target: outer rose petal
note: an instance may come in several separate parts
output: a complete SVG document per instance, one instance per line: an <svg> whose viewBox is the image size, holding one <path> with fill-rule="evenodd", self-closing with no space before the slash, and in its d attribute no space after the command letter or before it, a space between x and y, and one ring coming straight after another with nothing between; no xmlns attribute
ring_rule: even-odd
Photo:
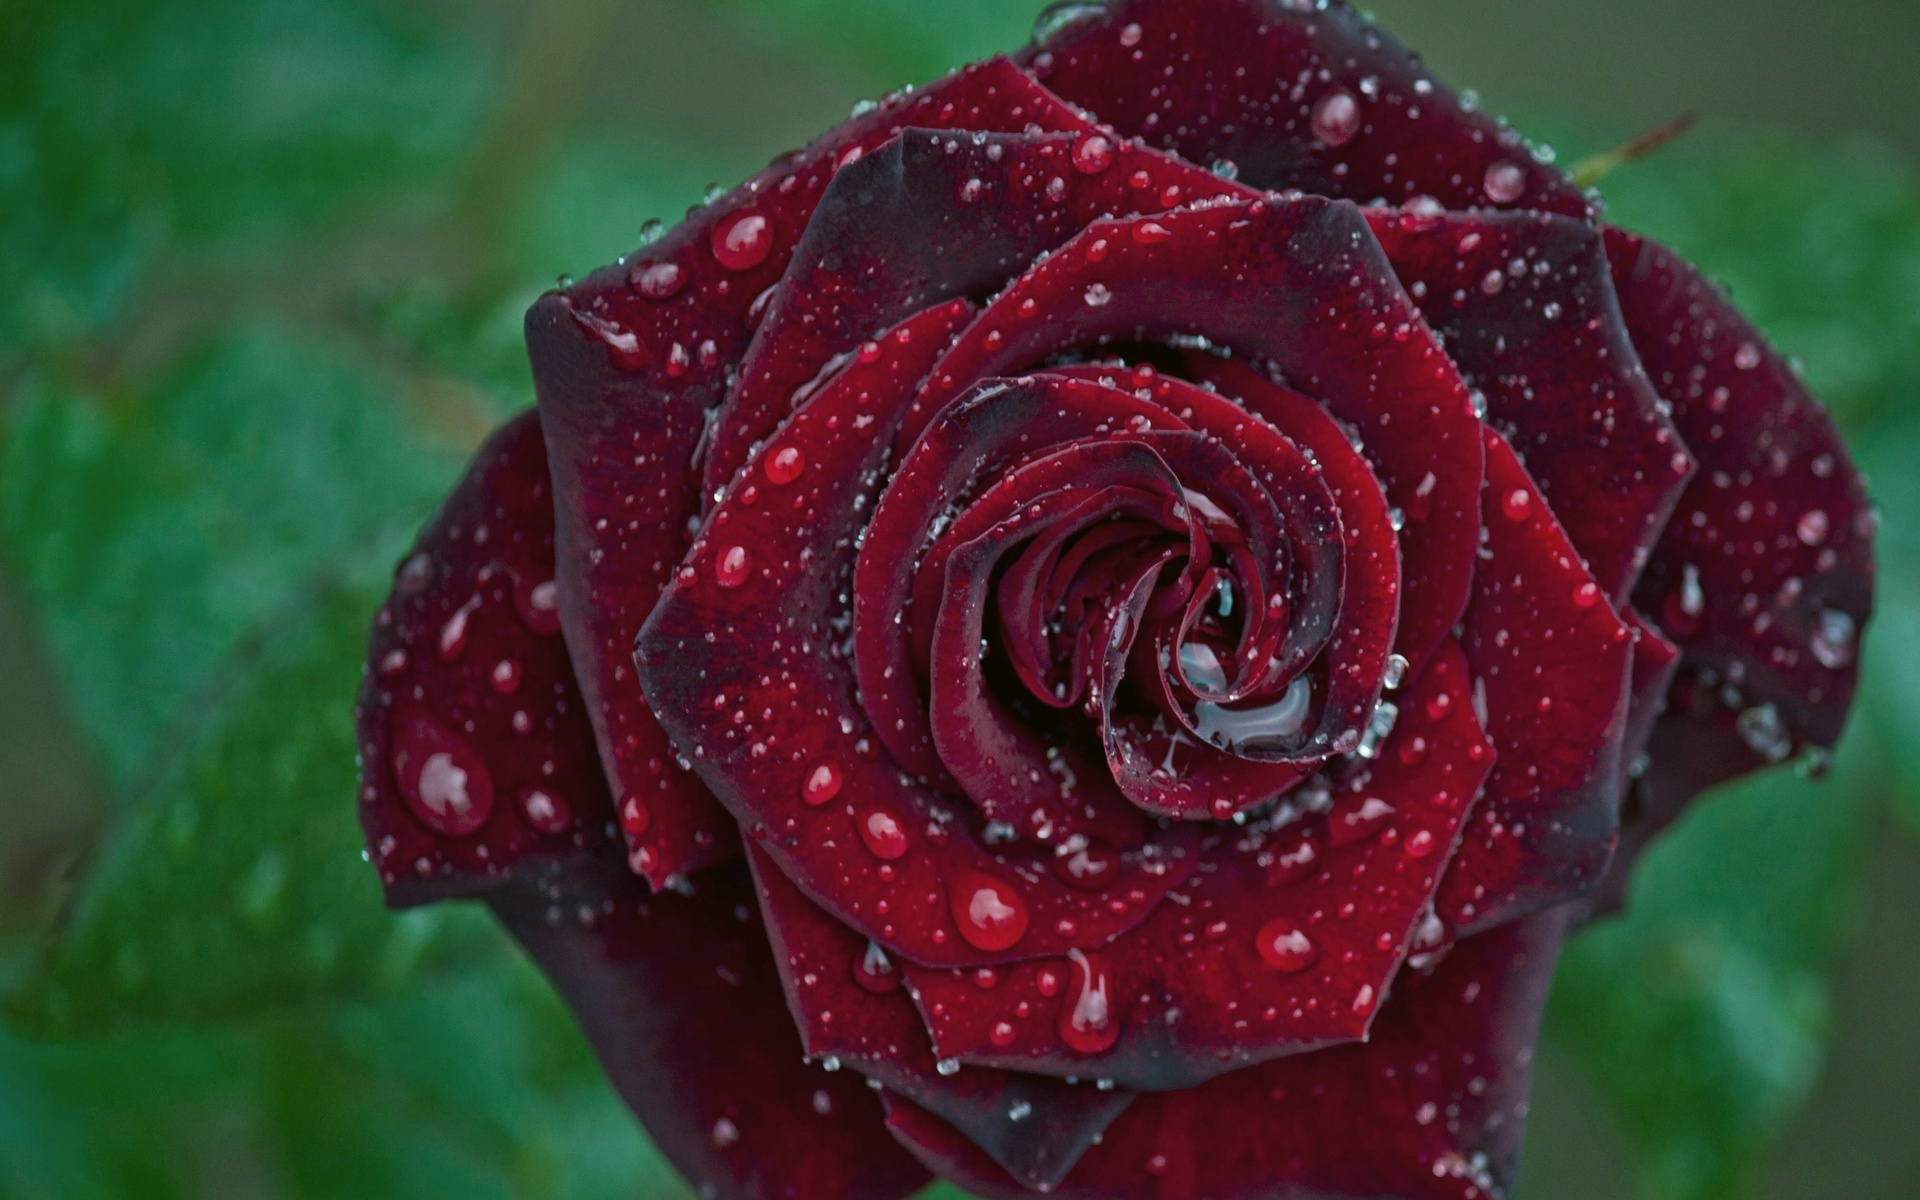
<svg viewBox="0 0 1920 1200"><path fill-rule="evenodd" d="M1414 56L1340 0L1328 5L1290 0L1118 0L1069 22L1019 56L1048 87L1126 133L1197 163L1233 162L1241 179L1259 187L1396 203L1424 194L1451 208L1520 207L1586 217L1588 202L1561 172L1537 162L1522 139L1431 78Z"/></svg>
<svg viewBox="0 0 1920 1200"><path fill-rule="evenodd" d="M1192 868L1180 830L1163 833L1118 871L1110 894L1096 895L1069 887L1038 863L1011 860L988 844L982 829L940 791L909 776L875 745L856 695L845 616L856 536L881 481L890 429L929 361L968 313L962 300L924 312L877 342L875 356L851 364L798 411L749 468L760 476L783 450L797 450L804 465L799 475L744 483L723 499L641 633L635 656L649 698L707 783L790 878L841 920L888 948L922 962L964 967L1099 944L1136 925ZM877 818L888 832L884 843L871 839Z"/></svg>
<svg viewBox="0 0 1920 1200"><path fill-rule="evenodd" d="M1057 1183L1134 1096L1131 1092L1069 1084L1058 1079L972 1067L943 1074L910 999L900 987L899 970L879 948L841 924L801 893L761 851L748 849L783 985L810 1057L842 1062L932 1111L959 1130L1025 1186L1043 1188ZM996 972L985 967L975 985L988 987Z"/></svg>
<svg viewBox="0 0 1920 1200"><path fill-rule="evenodd" d="M1466 940L1432 974L1406 973L1366 1040L1234 1071L1193 1089L1141 1095L1051 1195L1069 1200L1143 1200L1203 1196L1211 1200L1297 1200L1393 1197L1409 1200L1484 1200L1504 1194L1514 1175L1524 1126L1533 1042L1564 929L1565 910L1558 910ZM975 1194L997 1200L1033 1197L933 1115L889 1094L888 1127L932 1169Z"/></svg>
<svg viewBox="0 0 1920 1200"><path fill-rule="evenodd" d="M561 616L613 789L622 802L636 797L652 811L647 832L633 840L635 864L656 886L731 851L731 824L684 769L642 698L630 661L634 637L686 546L688 521L700 511L699 461L711 411L721 402L761 314L755 300L777 282L835 168L856 150L873 150L907 125L1018 129L1030 109L1059 105L1003 58L971 67L828 133L805 150L786 157L679 225L636 262L603 268L565 292L548 293L527 314L527 339L555 477Z"/></svg>
<svg viewBox="0 0 1920 1200"><path fill-rule="evenodd" d="M1565 901L1593 887L1608 868L1617 834L1632 651L1630 630L1616 615L1512 450L1498 434L1487 431L1487 537L1475 598L1467 614L1465 646L1476 677L1475 704L1482 706L1499 760L1435 904L1440 918L1471 933Z"/></svg>
<svg viewBox="0 0 1920 1200"><path fill-rule="evenodd" d="M907 443L956 395L976 380L1021 369L1062 350L1092 346L1102 338L1147 339L1194 335L1273 362L1292 387L1315 397L1359 432L1389 499L1408 516L1401 542L1404 577L1421 583L1405 591L1396 648L1417 668L1457 622L1470 593L1482 451L1467 389L1397 280L1357 208L1308 197L1210 205L1142 220L1096 223L1001 294L942 359L897 440Z"/></svg>
<svg viewBox="0 0 1920 1200"><path fill-rule="evenodd" d="M719 415L706 467L706 492L724 488L756 442L770 435L807 389L874 333L925 307L957 296L983 302L1042 253L1055 249L1097 218L1117 213L1158 212L1181 203L1243 191L1197 167L1099 133L1071 108L1028 79L1029 99L1002 82L1008 107L997 123L974 124L966 137L913 128L837 172L809 223L741 368L741 378ZM1089 170L1085 148L1095 142L1104 149L1098 170ZM1018 132L1036 127L1065 133Z"/></svg>
<svg viewBox="0 0 1920 1200"><path fill-rule="evenodd" d="M575 857L600 853L614 817L554 609L551 500L540 421L529 411L509 422L479 451L466 476L419 537L374 625L356 718L361 756L361 825L391 904L408 905L486 892L525 871L538 876Z"/></svg>
<svg viewBox="0 0 1920 1200"><path fill-rule="evenodd" d="M1674 419L1700 465L1635 592L1635 606L1657 622L1684 654L1679 684L1655 745L1688 761L1656 762L1655 770L1676 772L1676 789L1697 789L1791 754L1798 746L1831 747L1838 738L1858 683L1858 636L1871 614L1874 571L1871 542L1875 521L1859 477L1831 420L1789 366L1709 281L1665 248L1610 228L1606 242L1628 327L1656 386L1673 406ZM1747 749L1739 752L1720 733L1736 729ZM1687 748L1686 728L1704 738L1698 751Z"/></svg>
<svg viewBox="0 0 1920 1200"><path fill-rule="evenodd" d="M1541 213L1467 215L1372 211L1367 215L1403 284L1410 289L1469 384L1483 390L1490 422L1507 436L1603 591L1617 603L1626 600L1694 465L1644 371L1619 312L1600 232L1588 223Z"/></svg>
<svg viewBox="0 0 1920 1200"><path fill-rule="evenodd" d="M665 1155L704 1194L720 1200L893 1200L913 1194L928 1177L884 1137L873 1098L858 1076L830 1074L805 1062L781 993L745 863L737 861L701 872L690 895L650 894L615 851L581 863L549 886L516 885L489 898L496 914L544 970L573 1011L615 1086Z"/></svg>
<svg viewBox="0 0 1920 1200"><path fill-rule="evenodd" d="M1330 811L1271 826L1255 822L1217 832L1207 845L1204 866L1141 926L1104 947L1001 968L996 986L984 995L967 973L905 965L906 977L940 1055L989 1066L1067 1076L1100 1077L1145 1090L1180 1089L1266 1059L1366 1037L1495 758L1473 714L1465 658L1449 640L1406 696L1399 725L1378 759L1335 770Z"/></svg>

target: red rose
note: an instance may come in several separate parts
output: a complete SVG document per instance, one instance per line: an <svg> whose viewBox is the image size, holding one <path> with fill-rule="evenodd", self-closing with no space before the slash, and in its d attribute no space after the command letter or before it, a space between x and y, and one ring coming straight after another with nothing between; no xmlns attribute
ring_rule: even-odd
<svg viewBox="0 0 1920 1200"><path fill-rule="evenodd" d="M612 1077L669 1157L713 1196L902 1197L934 1171L986 1196L1478 1196L1502 1191L1520 1140L1530 1045L1571 902L1606 880L1623 830L1637 842L1708 784L1836 739L1855 688L1854 644L1871 606L1870 512L1833 425L1759 333L1684 261L1599 221L1593 201L1344 6L1300 0L1127 0L1057 12L1034 47L888 99L695 213L661 241L534 306L527 322L540 408L502 429L418 543L376 625L360 714L366 835L394 904L482 894L570 1000Z"/></svg>

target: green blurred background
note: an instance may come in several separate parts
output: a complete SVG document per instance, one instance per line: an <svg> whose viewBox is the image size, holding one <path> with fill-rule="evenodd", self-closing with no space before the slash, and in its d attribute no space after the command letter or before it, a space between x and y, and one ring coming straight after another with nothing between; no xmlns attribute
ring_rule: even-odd
<svg viewBox="0 0 1920 1200"><path fill-rule="evenodd" d="M489 425L529 400L519 313L558 272L581 272L639 244L645 219L666 218L842 117L853 102L1023 40L1036 0L0 0L0 995L0 1198L681 1198L685 1193L612 1096L549 990L478 913L453 907L388 916L354 829L350 706L365 626L394 559ZM1920 7L1909 0L1376 0L1386 27L1572 161L1686 110L1705 118L1685 141L1606 180L1614 217L1671 241L1728 282L1840 415L1885 507L1881 611L1866 640L1867 683L1832 779L1816 785L1784 771L1707 799L1640 867L1630 917L1591 928L1568 953L1553 1000L1520 1199L1920 1196L1920 508L1920 110L1909 84L1920 49Z"/></svg>

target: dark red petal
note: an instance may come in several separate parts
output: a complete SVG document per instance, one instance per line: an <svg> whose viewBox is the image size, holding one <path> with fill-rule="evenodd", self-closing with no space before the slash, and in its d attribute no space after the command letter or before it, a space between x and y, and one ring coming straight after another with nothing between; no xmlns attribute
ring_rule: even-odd
<svg viewBox="0 0 1920 1200"><path fill-rule="evenodd" d="M700 210L632 261L604 268L565 292L548 293L527 314L527 339L555 477L561 617L613 790L622 803L634 796L656 813L648 833L633 841L637 866L657 885L732 850L732 824L682 767L642 697L630 662L633 639L688 542L688 523L700 510L700 458L710 419L753 336L757 299L778 281L834 171L858 150L874 150L905 126L1000 127L1023 112L1060 106L1003 58L968 68L837 128Z"/></svg>
<svg viewBox="0 0 1920 1200"><path fill-rule="evenodd" d="M1404 1200L1484 1200L1508 1194L1524 1129L1534 1039L1566 920L1562 909L1464 941L1431 974L1405 973L1367 1041L1294 1056L1226 1074L1194 1089L1141 1095L1051 1195L1067 1200L1149 1200L1203 1196L1211 1200L1306 1200L1313 1197L1395 1197ZM1026 1200L1032 1196L940 1120L901 1097L887 1095L888 1126L930 1169L980 1197Z"/></svg>
<svg viewBox="0 0 1920 1200"><path fill-rule="evenodd" d="M750 467L759 472L786 448L800 449L808 466L786 484L737 486L718 506L637 640L637 663L649 698L702 777L786 874L838 918L890 949L922 962L966 967L1100 943L1136 925L1193 868L1175 832L1130 858L1105 896L1076 890L1036 863L1009 860L986 843L983 830L940 791L905 774L874 742L856 693L847 620L855 541L883 475L889 432L926 365L968 313L958 300L909 321L909 337L884 336L877 358L850 364L791 418ZM861 833L877 812L907 839L903 851L881 854Z"/></svg>
<svg viewBox="0 0 1920 1200"><path fill-rule="evenodd" d="M1469 809L1495 759L1471 708L1472 686L1460 648L1449 640L1402 702L1398 725L1376 761L1355 760L1332 771L1321 803L1213 831L1202 868L1133 932L1101 947L1089 943L1068 956L1003 966L994 991L982 995L967 973L905 964L906 977L939 1054L987 1066L1065 1076L1101 1077L1147 1091L1186 1087L1246 1064L1365 1036L1439 882Z"/></svg>
<svg viewBox="0 0 1920 1200"><path fill-rule="evenodd" d="M1871 541L1875 523L1862 483L1833 424L1790 367L1707 279L1668 250L1617 230L1607 231L1607 245L1627 324L1656 388L1672 404L1675 422L1700 465L1634 594L1635 604L1682 649L1688 704L1674 703L1667 721L1740 732L1749 752L1716 759L1720 779L1787 756L1802 746L1829 748L1838 740L1858 682L1857 640L1871 613L1874 570ZM1717 781L1688 767L1702 786Z"/></svg>
<svg viewBox="0 0 1920 1200"><path fill-rule="evenodd" d="M1600 232L1589 223L1542 213L1470 215L1375 211L1367 215L1389 258L1470 385L1485 394L1489 421L1509 438L1599 585L1614 602L1625 602L1694 466L1641 365L1620 313Z"/></svg>
<svg viewBox="0 0 1920 1200"><path fill-rule="evenodd" d="M1422 583L1404 596L1397 648L1416 668L1459 619L1468 598L1477 536L1481 451L1477 421L1465 385L1398 282L1360 212L1353 205L1311 198L1215 204L1153 217L1159 235L1136 237L1146 220L1098 222L1003 291L940 362L896 441L909 442L953 398L978 379L1017 371L1060 351L1094 345L1103 338L1153 340L1192 335L1273 362L1291 386L1317 398L1359 432L1389 499L1407 514L1402 546L1404 576Z"/></svg>
<svg viewBox="0 0 1920 1200"><path fill-rule="evenodd" d="M1021 454L1057 443L1127 430L1137 433L1184 429L1184 423L1150 402L1085 381L1041 374L1014 385L986 387L944 410L901 462L863 533L852 584L861 705L875 724L877 736L903 767L936 779L943 768L932 743L919 666L927 659L950 540L930 540L930 530L983 481L1011 467Z"/></svg>
<svg viewBox="0 0 1920 1200"><path fill-rule="evenodd" d="M1199 164L1233 163L1240 179L1259 187L1399 204L1423 194L1451 208L1518 207L1585 216L1590 206L1564 173L1536 161L1522 138L1431 77L1419 61L1345 3L1322 4L1275 0L1120 0L1075 9L1083 13L1021 53L1020 60L1048 87L1126 133Z"/></svg>
<svg viewBox="0 0 1920 1200"><path fill-rule="evenodd" d="M1440 918L1470 934L1568 900L1594 886L1607 868L1618 831L1619 802L1625 779L1622 749L1628 711L1632 640L1512 450L1498 434L1487 431L1486 554L1466 621L1466 651L1476 677L1475 692L1499 759L1435 905Z"/></svg>
<svg viewBox="0 0 1920 1200"><path fill-rule="evenodd" d="M1634 631L1634 648L1631 673L1631 691L1626 731L1623 738L1622 761L1627 764L1629 775L1636 777L1644 772L1646 762L1642 758L1649 744L1656 720L1665 712L1667 697L1680 663L1680 649L1662 635L1656 626L1630 607L1621 614Z"/></svg>
<svg viewBox="0 0 1920 1200"><path fill-rule="evenodd" d="M1069 1084L1057 1079L951 1064L943 1076L925 1030L900 984L899 968L879 949L814 904L759 850L748 847L762 906L789 1003L810 1057L850 1066L947 1120L1026 1187L1045 1187L1057 1183L1134 1096L1131 1092ZM976 975L975 986L990 990L997 977L992 967Z"/></svg>
<svg viewBox="0 0 1920 1200"><path fill-rule="evenodd" d="M579 863L549 885L516 884L489 897L495 913L541 967L569 1005L615 1087L668 1159L705 1195L720 1200L812 1200L816 1197L885 1200L906 1197L925 1184L927 1176L885 1137L873 1097L857 1075L833 1075L807 1063L786 1008L745 862L737 861L700 872L689 894L650 894L616 849Z"/></svg>
<svg viewBox="0 0 1920 1200"><path fill-rule="evenodd" d="M390 904L408 905L487 892L520 873L542 874L574 856L598 854L611 833L614 814L553 607L552 504L539 418L530 411L509 422L480 450L464 479L419 536L397 573L394 590L376 618L356 717L361 758L361 823Z"/></svg>
<svg viewBox="0 0 1920 1200"><path fill-rule="evenodd" d="M740 380L718 416L704 475L709 495L727 485L756 442L768 436L818 376L872 335L926 306L956 297L985 300L1042 253L1056 248L1097 218L1118 213L1152 212L1241 189L1188 164L1099 133L1082 116L1015 70L995 73L995 89L980 108L970 111L967 137L912 128L842 169L825 191L741 367ZM1084 149L1096 140L1106 148L1098 170L1091 170ZM925 121L916 113L913 123L949 127L953 121Z"/></svg>

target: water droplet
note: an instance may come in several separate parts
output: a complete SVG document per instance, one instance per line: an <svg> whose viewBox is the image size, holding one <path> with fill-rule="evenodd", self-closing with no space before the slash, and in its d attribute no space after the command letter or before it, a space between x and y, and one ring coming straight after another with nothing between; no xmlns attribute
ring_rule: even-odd
<svg viewBox="0 0 1920 1200"><path fill-rule="evenodd" d="M1514 488L1502 498L1502 510L1508 518L1516 521L1526 519L1532 511L1532 495L1526 488Z"/></svg>
<svg viewBox="0 0 1920 1200"><path fill-rule="evenodd" d="M1377 757L1382 746L1394 728L1399 714L1398 706L1382 699L1376 703L1355 751L1362 759L1371 760Z"/></svg>
<svg viewBox="0 0 1920 1200"><path fill-rule="evenodd" d="M893 815L884 811L874 810L858 822L858 830L863 841L874 855L884 860L895 860L907 854L908 844L907 836Z"/></svg>
<svg viewBox="0 0 1920 1200"><path fill-rule="evenodd" d="M1112 848L1100 842L1076 837L1061 848L1062 852L1055 855L1051 864L1053 873L1060 881L1077 890L1093 892L1101 891L1110 886L1118 876L1120 858Z"/></svg>
<svg viewBox="0 0 1920 1200"><path fill-rule="evenodd" d="M1143 33L1142 27L1137 23L1130 22L1122 28L1119 37L1119 42L1123 47L1132 48L1138 45L1142 39Z"/></svg>
<svg viewBox="0 0 1920 1200"><path fill-rule="evenodd" d="M865 951L853 961L853 974L856 982L864 989L873 994L886 994L900 987L901 978L885 951L877 942L869 941Z"/></svg>
<svg viewBox="0 0 1920 1200"><path fill-rule="evenodd" d="M1590 608L1598 602L1600 594L1597 584L1589 580L1579 584L1576 588L1574 598L1576 606L1582 608Z"/></svg>
<svg viewBox="0 0 1920 1200"><path fill-rule="evenodd" d="M723 549L715 559L715 580L722 588L735 588L745 582L749 574L747 553L744 547L736 545Z"/></svg>
<svg viewBox="0 0 1920 1200"><path fill-rule="evenodd" d="M1851 615L1838 609L1828 608L1820 612L1810 643L1811 653L1827 669L1839 670L1849 665L1855 660L1857 627Z"/></svg>
<svg viewBox="0 0 1920 1200"><path fill-rule="evenodd" d="M1069 989L1059 1022L1059 1031L1062 1041L1078 1053L1093 1054L1107 1050L1118 1040L1119 1024L1111 1010L1108 978L1104 970L1099 968L1079 949L1068 951L1068 958L1075 976L1075 985Z"/></svg>
<svg viewBox="0 0 1920 1200"><path fill-rule="evenodd" d="M1351 141L1360 130L1361 116L1358 101L1346 88L1336 87L1322 95L1313 106L1310 118L1312 133L1328 147L1340 147Z"/></svg>
<svg viewBox="0 0 1920 1200"><path fill-rule="evenodd" d="M1780 762L1788 756L1792 748L1792 738L1776 706L1771 703L1765 703L1743 710L1736 719L1736 728L1747 745L1769 762Z"/></svg>
<svg viewBox="0 0 1920 1200"><path fill-rule="evenodd" d="M629 838L635 838L644 833L650 824L650 811L645 803L639 796L630 794L623 799L619 809L619 821L622 829Z"/></svg>
<svg viewBox="0 0 1920 1200"><path fill-rule="evenodd" d="M1112 294L1109 288L1102 283L1094 282L1087 287L1083 295L1083 300L1088 307L1098 308L1106 305L1112 301Z"/></svg>
<svg viewBox="0 0 1920 1200"><path fill-rule="evenodd" d="M1139 221L1132 226L1132 238L1137 244L1148 245L1163 243L1172 239L1173 235L1165 226L1155 221Z"/></svg>
<svg viewBox="0 0 1920 1200"><path fill-rule="evenodd" d="M756 210L743 209L722 219L714 225L709 244L715 257L727 270L742 271L758 266L768 258L772 251L774 237L772 225L768 217Z"/></svg>
<svg viewBox="0 0 1920 1200"><path fill-rule="evenodd" d="M1706 600L1697 566L1686 564L1683 568L1680 586L1668 594L1662 605L1663 624L1667 632L1683 638L1697 634L1703 626Z"/></svg>
<svg viewBox="0 0 1920 1200"><path fill-rule="evenodd" d="M630 283L641 295L654 300L664 300L678 293L686 283L687 273L677 262L662 261L639 264L634 267L629 276Z"/></svg>
<svg viewBox="0 0 1920 1200"><path fill-rule="evenodd" d="M432 559L424 552L417 552L406 559L396 571L395 589L402 595L410 597L422 594L433 581L434 569Z"/></svg>
<svg viewBox="0 0 1920 1200"><path fill-rule="evenodd" d="M467 644L471 616L481 603L480 597L476 595L451 614L439 631L437 644L439 657L444 661L453 662L463 655Z"/></svg>
<svg viewBox="0 0 1920 1200"><path fill-rule="evenodd" d="M950 1077L956 1075L961 1070L961 1064L957 1058L944 1058L936 1061L936 1072L943 1077Z"/></svg>
<svg viewBox="0 0 1920 1200"><path fill-rule="evenodd" d="M1094 133L1083 136L1075 143L1070 156L1075 169L1084 174L1097 174L1104 171L1111 165L1114 154L1112 142L1105 136Z"/></svg>
<svg viewBox="0 0 1920 1200"><path fill-rule="evenodd" d="M1397 653L1392 653L1387 657L1383 677L1383 686L1389 690L1397 690L1405 680L1410 664L1406 657Z"/></svg>
<svg viewBox="0 0 1920 1200"><path fill-rule="evenodd" d="M950 909L963 938L977 949L995 951L1007 949L1021 940L1028 928L1029 914L1024 901L1011 885L999 878L976 871L963 871L949 886Z"/></svg>
<svg viewBox="0 0 1920 1200"><path fill-rule="evenodd" d="M523 623L532 631L544 635L550 635L559 631L560 621L558 610L558 588L556 580L548 579L525 589L523 594L517 587L515 594L517 611Z"/></svg>
<svg viewBox="0 0 1920 1200"><path fill-rule="evenodd" d="M798 447L789 445L778 449L765 459L764 470L769 481L778 485L785 485L798 478L805 468L804 454Z"/></svg>
<svg viewBox="0 0 1920 1200"><path fill-rule="evenodd" d="M402 648L395 648L385 653L379 661L378 671L381 675L390 677L397 675L405 670L409 660L406 650Z"/></svg>
<svg viewBox="0 0 1920 1200"><path fill-rule="evenodd" d="M1009 1045L1015 1040L1016 1028L1009 1022L1003 1020L994 1024L989 1032L989 1039L996 1047L1005 1047Z"/></svg>
<svg viewBox="0 0 1920 1200"><path fill-rule="evenodd" d="M560 797L545 789L529 788L524 791L520 799L521 809L530 825L540 832L552 834L563 832L571 826L572 816L569 807Z"/></svg>
<svg viewBox="0 0 1920 1200"><path fill-rule="evenodd" d="M1756 343L1748 341L1741 344L1736 350L1734 357L1734 366L1743 371L1755 369L1760 364L1762 357L1760 348Z"/></svg>
<svg viewBox="0 0 1920 1200"><path fill-rule="evenodd" d="M1279 700L1272 704L1250 709L1230 709L1210 701L1195 703L1195 727L1200 736L1212 744L1223 748L1258 749L1264 746L1284 749L1302 730L1311 707L1311 682L1303 673L1292 680Z"/></svg>
<svg viewBox="0 0 1920 1200"><path fill-rule="evenodd" d="M1318 949L1303 931L1293 922L1284 918L1276 918L1263 925L1256 936L1256 948L1261 958L1273 969L1289 973L1303 971L1317 961Z"/></svg>
<svg viewBox="0 0 1920 1200"><path fill-rule="evenodd" d="M1825 542L1830 532L1830 521L1826 513L1819 509L1812 509L1802 515L1797 522L1796 531L1800 541L1809 546L1818 546Z"/></svg>
<svg viewBox="0 0 1920 1200"><path fill-rule="evenodd" d="M1104 15L1105 4L1083 0L1060 0L1049 5L1037 16L1032 31L1033 39L1037 42L1049 40L1070 26L1081 21Z"/></svg>
<svg viewBox="0 0 1920 1200"><path fill-rule="evenodd" d="M1484 190L1489 200L1496 204L1510 204L1519 199L1526 191L1526 174L1523 167L1510 161L1502 160L1492 164L1487 168L1483 181Z"/></svg>
<svg viewBox="0 0 1920 1200"><path fill-rule="evenodd" d="M740 1141L740 1131L730 1119L723 1117L715 1121L711 1133L711 1140L716 1149L726 1149Z"/></svg>
<svg viewBox="0 0 1920 1200"><path fill-rule="evenodd" d="M1404 849L1409 856L1416 858L1423 858L1432 852L1436 844L1436 839L1430 831L1422 829L1416 831L1407 838L1404 843Z"/></svg>
<svg viewBox="0 0 1920 1200"><path fill-rule="evenodd" d="M822 763L815 766L808 775L802 786L802 800L809 806L824 805L840 793L843 781L840 769L833 763Z"/></svg>
<svg viewBox="0 0 1920 1200"><path fill-rule="evenodd" d="M497 662L490 673L489 682L496 693L507 695L517 691L522 677L522 669L518 661L511 659L503 659Z"/></svg>
<svg viewBox="0 0 1920 1200"><path fill-rule="evenodd" d="M494 797L492 780L482 760L470 747L422 714L401 721L392 749L392 766L406 803L414 815L436 832L455 838L477 831L489 817Z"/></svg>

